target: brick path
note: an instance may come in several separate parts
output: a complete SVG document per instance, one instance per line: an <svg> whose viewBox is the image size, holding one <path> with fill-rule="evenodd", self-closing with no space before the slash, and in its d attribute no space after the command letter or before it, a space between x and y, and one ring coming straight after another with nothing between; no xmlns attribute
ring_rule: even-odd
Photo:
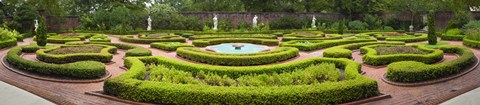
<svg viewBox="0 0 480 105"><path fill-rule="evenodd" d="M120 102L110 100L94 96L84 94L84 92L95 91L102 90L103 82L95 83L60 83L37 80L14 73L1 66L0 67L0 80L18 87L58 104L93 104L98 105L103 104L120 105L125 104ZM425 100L430 100L446 95L452 94L451 90L458 90L466 87L473 86L477 87L480 86L480 76L480 70L477 69L459 78L441 83L431 85L416 87L400 87L387 84L382 81L381 78L386 68L375 69L370 67L363 66L362 70L366 72L365 76L374 79L378 81L379 88L382 93L390 94L392 98L377 101L368 103L366 104L414 104L420 102L425 102ZM114 77L119 75L125 71L119 68L119 67L123 66L123 61L122 57L125 51L119 50L119 54L115 54L113 60L117 63L107 65L107 69L112 73ZM296 61L312 57L322 57L323 49L311 52L301 52L299 57L284 62ZM171 52L155 49L151 49L154 56L164 56L168 58L187 61L176 56L175 52ZM27 38L24 42L20 42L19 45L26 45L31 42L33 42L32 38ZM119 43L125 43L118 40L118 38L110 36L112 42ZM0 56L4 56L8 50L4 49L0 51ZM133 44L137 45L149 48L149 45L145 44ZM463 44L460 42L449 42L452 44L459 45ZM476 55L480 56L480 50L474 50ZM356 61L358 61L358 55L355 55ZM191 41L186 42L191 44Z"/></svg>

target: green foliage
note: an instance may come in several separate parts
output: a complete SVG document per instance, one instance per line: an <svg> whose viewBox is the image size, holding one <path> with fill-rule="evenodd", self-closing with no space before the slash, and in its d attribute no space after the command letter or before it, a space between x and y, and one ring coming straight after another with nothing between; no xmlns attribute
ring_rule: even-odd
<svg viewBox="0 0 480 105"><path fill-rule="evenodd" d="M415 42L426 41L428 39L428 35L426 34L421 34L419 35L408 35L398 36L394 36L384 37L386 41L396 41L411 42Z"/></svg>
<svg viewBox="0 0 480 105"><path fill-rule="evenodd" d="M466 36L466 38L471 40L480 41L480 29L470 29L465 32Z"/></svg>
<svg viewBox="0 0 480 105"><path fill-rule="evenodd" d="M134 38L134 36L120 36L120 40L125 42L136 43L148 44L156 42L186 42L186 39L180 36L171 37L163 38Z"/></svg>
<svg viewBox="0 0 480 105"><path fill-rule="evenodd" d="M37 30L35 30L36 34L37 41L37 45L41 46L45 46L47 43L47 28L45 22L44 24L44 19L46 18L41 17L43 18L39 19L39 25Z"/></svg>
<svg viewBox="0 0 480 105"><path fill-rule="evenodd" d="M97 34L89 38L89 41L92 42L111 42L111 39L107 38L109 37L104 34Z"/></svg>
<svg viewBox="0 0 480 105"><path fill-rule="evenodd" d="M383 55L379 55L375 49L373 48L383 46L383 47L398 46L396 45L371 45L369 46L361 47L360 52L365 55L362 58L364 63L371 65L375 65L376 66L389 64L394 62L403 61L416 61L425 63L430 64L434 63L443 59L443 51L441 50L436 50L427 48L423 46L414 45L411 47L414 47L422 51L427 52L429 53L427 54L399 54Z"/></svg>
<svg viewBox="0 0 480 105"><path fill-rule="evenodd" d="M197 48L189 47L181 47L183 48L178 48L176 52L178 56L194 61L199 62L215 65L234 66L247 66L256 65L269 64L277 62L284 61L297 56L299 55L299 50L295 48L287 47L280 47L274 50L266 52L262 52L247 54L224 54L207 51L202 50Z"/></svg>
<svg viewBox="0 0 480 105"><path fill-rule="evenodd" d="M454 16L451 20L449 20L446 26L446 29L452 29L461 28L470 21L469 14L468 16L467 12L463 12L464 11L460 12L456 12Z"/></svg>
<svg viewBox="0 0 480 105"><path fill-rule="evenodd" d="M213 39L207 39L195 40L191 43L197 47L206 47L206 46L219 44L226 43L246 43L259 44L271 46L278 45L279 41L276 39L267 39L249 38L217 38Z"/></svg>
<svg viewBox="0 0 480 105"><path fill-rule="evenodd" d="M363 21L367 24L369 30L373 30L380 29L382 28L383 22L380 16L376 15L372 15L368 14L363 17ZM395 29L390 29L393 30ZM384 30L386 30L385 28Z"/></svg>
<svg viewBox="0 0 480 105"><path fill-rule="evenodd" d="M301 29L306 22L308 20L299 19L295 17L291 16L284 16L286 17L282 17L276 20L272 20L270 23L271 30L272 29Z"/></svg>
<svg viewBox="0 0 480 105"><path fill-rule="evenodd" d="M223 38L251 38L268 39L276 39L277 37L278 36L267 34L223 34L219 35L197 35L189 37L189 39L193 40L202 39L206 39Z"/></svg>
<svg viewBox="0 0 480 105"><path fill-rule="evenodd" d="M348 25L349 29L354 30L364 30L368 28L370 26L368 24L358 20L354 20L356 21L352 21L348 23Z"/></svg>
<svg viewBox="0 0 480 105"><path fill-rule="evenodd" d="M15 66L15 68L23 70L30 71L42 74L49 75L55 75L72 77L77 78L97 78L101 77L105 75L105 66L103 63L92 61L86 61L64 64L52 64L32 61L21 58L23 57L18 56L23 52L24 46L19 46L11 49L7 54L6 59L10 65ZM34 52L34 51L39 49L39 46L34 45L30 45L26 51L30 52Z"/></svg>
<svg viewBox="0 0 480 105"><path fill-rule="evenodd" d="M388 45L403 45L406 43L402 42L363 42L359 43L355 43L343 45L332 47L324 50L323 55L323 57L336 58L347 58L351 59L352 57L352 50L362 48L360 47L371 45L387 44Z"/></svg>
<svg viewBox="0 0 480 105"><path fill-rule="evenodd" d="M431 11L428 15L428 28L429 26L428 33L428 43L432 45L435 45L437 42L436 28L435 21L435 11Z"/></svg>
<svg viewBox="0 0 480 105"><path fill-rule="evenodd" d="M469 22L463 26L463 30L476 29L480 29L480 21L471 21Z"/></svg>
<svg viewBox="0 0 480 105"><path fill-rule="evenodd" d="M323 33L321 33L314 35L302 35L302 33L292 33L290 34L286 34L282 39L283 42L295 40L325 40L342 39L343 37L344 36L337 34L329 34L327 35Z"/></svg>
<svg viewBox="0 0 480 105"><path fill-rule="evenodd" d="M419 82L442 78L456 74L461 72L475 63L476 59L474 53L469 49L464 47L458 46L447 46L449 45L440 47L440 49L447 53L453 53L458 54L461 56L454 60L430 65L419 62L411 61L398 62L394 63L388 65L388 69L386 75L389 80L399 82Z"/></svg>
<svg viewBox="0 0 480 105"><path fill-rule="evenodd" d="M36 57L38 60L49 63L63 64L81 61L93 61L106 62L110 62L113 57L114 56L110 53L116 53L117 49L116 47L103 45L85 45L88 46L97 46L102 48L100 52L85 52L83 51L88 51L90 49L77 49L80 48L85 48L84 45L78 46L80 45L65 45L63 46L59 46L47 49L43 49L36 51L37 56ZM63 51L61 52L66 54L55 54L50 52L58 52L58 50L66 50L68 51ZM77 50L84 50L80 53L77 51L77 52L74 51Z"/></svg>
<svg viewBox="0 0 480 105"><path fill-rule="evenodd" d="M92 44L99 44L103 45L114 46L118 48L119 49L127 50L126 54L125 52L125 57L130 57L147 56L151 56L152 54L152 53L149 49L139 46L132 45L128 44L115 43L105 42L69 42L65 44L68 45L75 45Z"/></svg>
<svg viewBox="0 0 480 105"><path fill-rule="evenodd" d="M325 48L330 47L347 44L353 43L366 42L376 41L376 39L374 38L358 38L360 39L354 38L349 38L349 39L331 40L296 40L292 41L284 42L279 45L282 47L293 47L297 48L302 51L310 51Z"/></svg>
<svg viewBox="0 0 480 105"><path fill-rule="evenodd" d="M342 20L339 22L334 24L333 27L337 27L336 28L338 32L338 34L344 34L344 31L347 30L347 26L345 25L345 21L347 20Z"/></svg>
<svg viewBox="0 0 480 105"><path fill-rule="evenodd" d="M127 58L125 64L130 69L125 73L117 77L106 80L104 84L104 90L107 94L126 99L136 101L163 104L187 104L191 103L204 104L231 104L235 103L252 104L258 104L260 103L269 104L336 104L378 95L379 91L376 82L370 79L366 78L359 74L360 64L354 62L346 59L313 58L284 64L278 64L265 66L245 67L231 67L204 65L172 60L161 57L148 57L146 58ZM289 86L265 86L267 87L243 86L236 87L230 86L213 86L198 84L178 84L162 82L144 81L143 79L147 73L145 64L153 63L157 65L161 65L165 67L183 71L190 72L194 75L203 75L204 79L209 74L215 74L219 76L209 77L208 81L216 80L212 83L232 83L227 81L220 82L221 79L236 78L254 73L258 74L283 73L305 68L315 64L328 63L334 63L337 68L344 68L344 76L345 80L336 82L325 82L320 84ZM264 76L257 76L262 80L269 80ZM267 101L269 100L279 100L277 101ZM257 70L265 71L263 73Z"/></svg>
<svg viewBox="0 0 480 105"><path fill-rule="evenodd" d="M462 35L461 30L457 28L453 29L449 29L446 33L446 35L453 35L451 36L456 35Z"/></svg>
<svg viewBox="0 0 480 105"><path fill-rule="evenodd" d="M170 51L174 51L178 49L176 48L185 47L194 47L193 45L181 43L179 42L159 42L155 43L151 43L150 45L153 49L154 48Z"/></svg>

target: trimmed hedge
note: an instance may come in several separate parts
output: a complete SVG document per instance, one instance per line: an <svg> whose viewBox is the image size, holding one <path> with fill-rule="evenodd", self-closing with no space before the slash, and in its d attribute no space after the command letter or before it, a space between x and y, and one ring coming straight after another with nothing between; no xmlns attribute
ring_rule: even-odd
<svg viewBox="0 0 480 105"><path fill-rule="evenodd" d="M216 65L235 66L244 66L257 65L268 64L286 60L295 57L299 55L299 51L297 48L287 47L280 47L272 51L255 53L249 54L224 54L207 51L202 50L197 48L189 47L183 47L177 49L176 54L181 57L194 61L199 62Z"/></svg>
<svg viewBox="0 0 480 105"><path fill-rule="evenodd" d="M64 54L49 54L48 52L62 48L66 47L79 46L79 45L69 45L57 46L52 48L46 49L41 49L35 52L37 54L36 58L41 61L48 63L53 63L60 64L76 62L81 61L97 61L106 63L111 61L112 58L113 60L113 55L110 53L116 53L117 49L116 47L104 45L95 45L92 44L88 45L80 45L82 46L98 46L103 47L103 48L100 53L84 53Z"/></svg>
<svg viewBox="0 0 480 105"><path fill-rule="evenodd" d="M388 65L388 69L386 75L389 80L399 82L420 82L429 80L438 79L456 74L460 73L472 65L476 63L476 58L473 52L469 49L465 47L459 46L452 46L449 45L440 47L440 49L447 53L453 53L458 54L461 56L455 60L429 65L424 63L412 61L398 62L393 63Z"/></svg>
<svg viewBox="0 0 480 105"><path fill-rule="evenodd" d="M121 41L133 43L150 44L156 42L182 42L182 43L186 42L186 39L181 37L165 38L134 38L134 36L121 36L119 37Z"/></svg>
<svg viewBox="0 0 480 105"><path fill-rule="evenodd" d="M214 66L209 65L195 64L173 60L161 57L146 57L142 58L127 58L125 62L126 66L131 68L125 73L116 77L108 79L104 82L104 86L103 90L107 94L129 100L161 104L335 104L342 103L379 95L377 82L363 76L359 73L361 67L359 63L345 59L314 58L282 64L278 64L265 66L241 67L236 67ZM282 86L266 87L244 86L232 86L228 87L220 86L212 86L197 84L176 84L164 82L146 81L142 79L147 73L145 63L153 63L194 73L202 70L211 73L216 73L219 75L236 76L255 73L271 73L275 72L280 73L295 70L295 68L305 68L313 64L318 64L327 62L336 64L337 68L345 68L345 80L338 82L327 82L319 84L307 85Z"/></svg>
<svg viewBox="0 0 480 105"><path fill-rule="evenodd" d="M0 49L6 48L9 47L16 46L17 44L17 40L15 39L9 39L11 40L0 41Z"/></svg>
<svg viewBox="0 0 480 105"><path fill-rule="evenodd" d="M174 51L178 49L176 48L185 47L195 47L192 45L186 44L178 42L156 42L158 43L153 43L149 45L153 48L154 48L170 51Z"/></svg>
<svg viewBox="0 0 480 105"><path fill-rule="evenodd" d="M360 47L371 45L385 44L390 45L403 45L406 43L402 42L364 42L360 43L355 43L343 45L332 47L324 50L323 55L323 57L336 58L347 58L351 59L352 57L352 50L362 48Z"/></svg>
<svg viewBox="0 0 480 105"><path fill-rule="evenodd" d="M246 43L259 44L263 45L272 46L278 45L279 41L276 39L265 39L247 38L217 38L215 39L209 39L195 40L191 43L195 46L198 47L206 47L206 46L219 44L226 43Z"/></svg>
<svg viewBox="0 0 480 105"><path fill-rule="evenodd" d="M37 46L32 46L26 47L24 47L29 49L25 51L23 51L23 46L18 46L11 49L10 50L7 54L6 59L9 64L16 67L18 69L35 72L47 75L53 74L55 75L71 77L78 78L96 78L103 77L105 74L105 66L103 63L92 61L84 61L72 63L64 64L52 64L32 61L24 59L19 55L23 52L33 52L41 48Z"/></svg>
<svg viewBox="0 0 480 105"><path fill-rule="evenodd" d="M369 46L361 47L360 50L362 54L364 54L363 58L363 62L370 65L376 65L374 66L383 65L390 64L390 63L402 61L416 61L425 63L430 64L435 63L443 59L443 51L441 50L430 49L425 47L426 46L413 45L410 47L414 47L418 49L430 53L428 54L401 54L381 55L377 55L377 51L373 48L376 47L380 47L380 46L384 47L395 46L399 46L397 45L371 45Z"/></svg>
<svg viewBox="0 0 480 105"><path fill-rule="evenodd" d="M111 42L111 39L107 38L109 37L103 34L98 34L96 35L95 35L89 38L89 41L92 42Z"/></svg>
<svg viewBox="0 0 480 105"><path fill-rule="evenodd" d="M147 56L151 56L152 54L151 50L148 49L140 46L131 45L127 44L116 43L104 42L70 42L65 44L70 45L74 45L91 44L99 44L113 46L117 47L119 49L127 50L125 57L130 57Z"/></svg>
<svg viewBox="0 0 480 105"><path fill-rule="evenodd" d="M348 38L350 39L332 40L315 40L305 41L297 40L286 42L281 43L280 46L283 47L294 47L300 49L298 50L307 51L317 50L320 49L330 47L347 44L354 43L365 42L369 42L376 41L376 39L374 38L358 38L360 39L354 38Z"/></svg>
<svg viewBox="0 0 480 105"><path fill-rule="evenodd" d="M441 36L440 36L442 40L457 41L462 41L465 36L463 35L443 35Z"/></svg>
<svg viewBox="0 0 480 105"><path fill-rule="evenodd" d="M85 39L90 37L93 35L89 33L77 33L77 35L76 36L72 36L64 35L63 36L53 33L49 33L48 35L47 42L50 43L60 43L64 44L63 43L79 41L85 40ZM36 40L36 36L34 36L34 40Z"/></svg>
<svg viewBox="0 0 480 105"><path fill-rule="evenodd" d="M476 48L480 48L480 41L479 41L468 39L466 36L463 40L463 44L466 46Z"/></svg>
<svg viewBox="0 0 480 105"><path fill-rule="evenodd" d="M251 38L268 39L276 39L277 37L278 36L267 34L227 34L223 35L197 35L189 37L189 39L193 40L202 39L206 39L223 38Z"/></svg>
<svg viewBox="0 0 480 105"><path fill-rule="evenodd" d="M338 39L342 39L343 37L342 35L336 34L327 34L329 35L325 35L329 37L318 36L320 37L296 37L286 36L282 38L282 40L283 42L295 40L329 40Z"/></svg>
<svg viewBox="0 0 480 105"><path fill-rule="evenodd" d="M422 34L419 36L417 36L413 35L415 36L408 35L411 37L386 37L385 40L388 41L396 41L411 42L415 42L424 41L428 40L428 35L426 34Z"/></svg>

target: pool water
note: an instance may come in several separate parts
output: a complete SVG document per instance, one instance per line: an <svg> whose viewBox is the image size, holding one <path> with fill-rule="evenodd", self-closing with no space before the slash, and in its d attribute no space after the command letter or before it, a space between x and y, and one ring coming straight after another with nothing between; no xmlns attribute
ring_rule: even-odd
<svg viewBox="0 0 480 105"><path fill-rule="evenodd" d="M227 44L222 44L209 47L209 49L210 49L216 52L220 53L237 54L241 54L252 53L264 51L270 49L266 46L262 46L251 44L242 44L245 46L240 49L236 49L231 45L234 45L234 43L225 43Z"/></svg>

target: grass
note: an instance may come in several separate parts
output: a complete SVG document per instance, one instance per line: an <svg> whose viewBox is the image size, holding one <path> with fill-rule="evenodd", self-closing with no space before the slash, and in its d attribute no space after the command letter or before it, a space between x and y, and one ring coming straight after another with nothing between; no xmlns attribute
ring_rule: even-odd
<svg viewBox="0 0 480 105"><path fill-rule="evenodd" d="M428 48L436 48L443 45L448 45L448 42L444 42L440 41L441 42L437 42L437 44L433 45L431 45L427 43L420 44L423 45Z"/></svg>
<svg viewBox="0 0 480 105"><path fill-rule="evenodd" d="M53 50L47 53L52 54L66 54L83 53L100 53L103 48L104 47L94 46L67 46L69 47L64 47L59 49Z"/></svg>
<svg viewBox="0 0 480 105"><path fill-rule="evenodd" d="M399 54L427 54L427 52L422 51L416 48L408 46L393 46L389 47L376 47L374 48L377 52L378 55L382 55Z"/></svg>

